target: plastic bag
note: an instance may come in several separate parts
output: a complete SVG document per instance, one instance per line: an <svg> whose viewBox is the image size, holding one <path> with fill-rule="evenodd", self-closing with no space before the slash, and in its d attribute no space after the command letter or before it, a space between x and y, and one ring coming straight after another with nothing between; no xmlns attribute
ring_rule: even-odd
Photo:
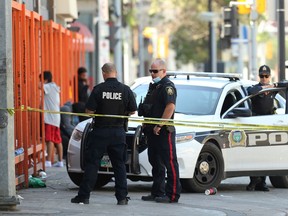
<svg viewBox="0 0 288 216"><path fill-rule="evenodd" d="M30 177L29 180L29 187L33 188L37 188L46 187L46 185L41 179L33 177Z"/></svg>

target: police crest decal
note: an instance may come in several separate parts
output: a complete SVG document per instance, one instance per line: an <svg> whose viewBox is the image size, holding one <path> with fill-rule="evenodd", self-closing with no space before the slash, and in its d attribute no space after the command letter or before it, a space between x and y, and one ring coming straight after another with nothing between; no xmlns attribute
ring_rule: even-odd
<svg viewBox="0 0 288 216"><path fill-rule="evenodd" d="M229 146L232 148L233 147L245 147L247 146L246 141L247 137L246 133L242 130L233 130L229 133L228 138L229 142Z"/></svg>

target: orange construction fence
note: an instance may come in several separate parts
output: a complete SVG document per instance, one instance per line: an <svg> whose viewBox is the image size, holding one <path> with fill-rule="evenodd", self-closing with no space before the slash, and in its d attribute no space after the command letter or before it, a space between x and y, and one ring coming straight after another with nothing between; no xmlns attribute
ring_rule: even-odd
<svg viewBox="0 0 288 216"><path fill-rule="evenodd" d="M49 69L52 73L54 82L61 87L61 91L60 96L62 105L69 100L76 103L78 97L77 84L77 67L84 65L85 59L84 41L82 35L74 33L51 21L43 21L41 16L35 12L27 10L24 4L20 4L14 1L12 3L12 34L13 56L14 86L15 127L15 149L17 153L15 157L16 185L28 187L28 179L29 175L36 174L39 169L45 170L45 162L44 119L43 112L21 111L22 107L43 108L43 102L40 97L43 97L43 90L39 90L38 86L39 82L39 76L44 71Z"/></svg>

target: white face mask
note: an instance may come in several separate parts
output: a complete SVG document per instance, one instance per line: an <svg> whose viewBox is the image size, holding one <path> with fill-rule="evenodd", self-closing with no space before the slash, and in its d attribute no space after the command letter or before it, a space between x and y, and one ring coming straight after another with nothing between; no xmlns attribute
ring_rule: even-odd
<svg viewBox="0 0 288 216"><path fill-rule="evenodd" d="M160 77L157 77L151 80L155 83L157 83L162 79Z"/></svg>

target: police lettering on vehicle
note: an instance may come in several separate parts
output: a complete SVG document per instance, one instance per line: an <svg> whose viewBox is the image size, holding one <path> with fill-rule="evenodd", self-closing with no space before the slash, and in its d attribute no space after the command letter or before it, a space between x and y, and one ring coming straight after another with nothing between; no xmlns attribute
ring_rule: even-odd
<svg viewBox="0 0 288 216"><path fill-rule="evenodd" d="M254 133L248 134L248 145L251 146L259 146L278 145L287 145L288 143L288 132L280 131L276 132L258 133Z"/></svg>
<svg viewBox="0 0 288 216"><path fill-rule="evenodd" d="M102 99L117 100L122 100L122 93L114 92L103 92L102 95Z"/></svg>
<svg viewBox="0 0 288 216"><path fill-rule="evenodd" d="M243 131L236 130L238 131L231 131L228 136L229 146L232 147L247 147L260 146L281 145L288 145L288 132L282 131L268 132L264 133L264 132L260 133L260 132L256 133L252 132L253 133L246 133Z"/></svg>

